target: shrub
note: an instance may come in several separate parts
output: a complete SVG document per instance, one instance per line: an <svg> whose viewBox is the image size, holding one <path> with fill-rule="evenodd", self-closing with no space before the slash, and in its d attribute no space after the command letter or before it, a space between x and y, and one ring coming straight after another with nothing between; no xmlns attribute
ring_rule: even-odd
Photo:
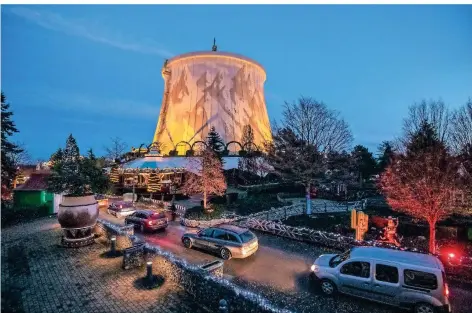
<svg viewBox="0 0 472 313"><path fill-rule="evenodd" d="M187 209L187 210L184 217L187 219L196 220L208 220L221 218L222 215L225 211L224 205L212 204L211 205L212 212L206 211L204 211L202 206L197 206Z"/></svg>

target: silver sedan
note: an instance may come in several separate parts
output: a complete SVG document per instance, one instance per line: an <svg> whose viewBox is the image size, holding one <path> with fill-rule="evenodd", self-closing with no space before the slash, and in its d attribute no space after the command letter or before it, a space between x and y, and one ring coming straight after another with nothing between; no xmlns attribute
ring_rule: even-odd
<svg viewBox="0 0 472 313"><path fill-rule="evenodd" d="M204 229L197 233L185 233L182 237L182 241L185 247L190 248L195 247L203 249L210 252L217 253L222 259L227 260L231 258L245 258L255 253L258 248L258 240L254 233L253 233L247 229L231 225L224 224Z"/></svg>

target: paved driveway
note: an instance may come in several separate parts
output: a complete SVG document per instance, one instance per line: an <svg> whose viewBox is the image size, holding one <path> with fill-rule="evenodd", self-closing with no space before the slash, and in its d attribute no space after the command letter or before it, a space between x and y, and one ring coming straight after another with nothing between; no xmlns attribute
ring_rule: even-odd
<svg viewBox="0 0 472 313"><path fill-rule="evenodd" d="M353 312L364 312L393 313L399 310L382 305L346 296L340 296L334 299L325 298L308 279L309 268L316 257L324 253L328 253L332 250L292 240L265 234L258 232L259 244L259 249L256 254L246 259L233 259L225 262L224 269L225 276L240 285L257 292L261 292L279 306L299 312L330 312L334 313ZM150 234L137 234L150 244L157 245L192 263L199 264L205 263L219 258L206 252L193 249L186 249L181 243L181 235L187 231L192 232L196 229L186 228L175 222L171 222L169 227L165 230ZM451 286L451 299L455 312L470 312L467 298L472 299L472 291ZM123 219L119 219L102 212L101 217L115 223L123 224Z"/></svg>

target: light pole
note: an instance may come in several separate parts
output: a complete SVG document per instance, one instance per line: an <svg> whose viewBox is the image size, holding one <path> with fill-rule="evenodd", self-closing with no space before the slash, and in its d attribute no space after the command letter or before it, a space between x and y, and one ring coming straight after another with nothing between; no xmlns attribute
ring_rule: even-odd
<svg viewBox="0 0 472 313"><path fill-rule="evenodd" d="M132 201L134 204L135 200L135 187L137 183L139 180L139 168L136 168L136 173L137 173L135 177L133 177L133 197Z"/></svg>

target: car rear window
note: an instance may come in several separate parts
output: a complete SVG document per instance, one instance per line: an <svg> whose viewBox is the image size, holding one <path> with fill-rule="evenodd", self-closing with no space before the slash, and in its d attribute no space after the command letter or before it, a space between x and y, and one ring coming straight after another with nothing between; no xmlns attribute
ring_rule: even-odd
<svg viewBox="0 0 472 313"><path fill-rule="evenodd" d="M429 273L421 271L411 270L406 269L404 272L404 281L405 285L415 287L433 290L437 289L438 285L436 275Z"/></svg>
<svg viewBox="0 0 472 313"><path fill-rule="evenodd" d="M165 214L161 212L162 213L154 213L151 215L150 216L151 219L158 219L165 218Z"/></svg>
<svg viewBox="0 0 472 313"><path fill-rule="evenodd" d="M243 243L246 243L256 238L256 237L252 232L248 231L245 232L241 234L240 235L241 239Z"/></svg>

